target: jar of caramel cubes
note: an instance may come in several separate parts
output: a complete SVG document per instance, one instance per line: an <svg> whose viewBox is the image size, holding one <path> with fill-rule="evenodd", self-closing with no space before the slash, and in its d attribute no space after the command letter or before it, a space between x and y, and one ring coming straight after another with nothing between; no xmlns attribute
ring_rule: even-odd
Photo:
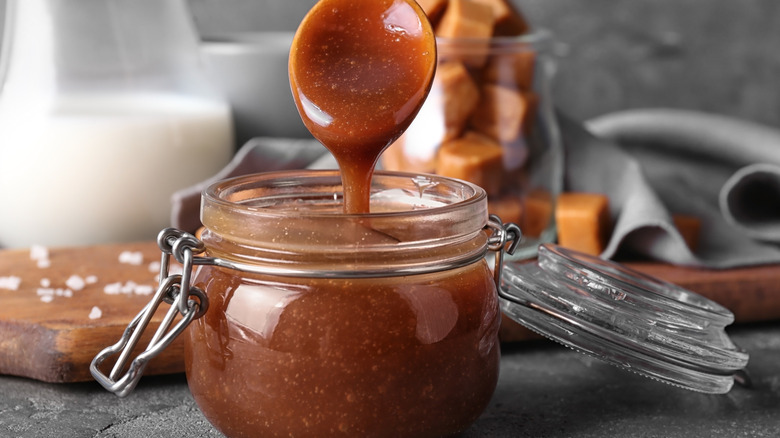
<svg viewBox="0 0 780 438"><path fill-rule="evenodd" d="M487 406L497 381L499 364L499 312L495 281L485 258L489 246L486 192L475 185L442 177L379 173L374 177L370 214L343 214L339 173L297 171L247 176L218 183L205 192L202 205L203 241L207 257L220 262L198 267L191 283L206 293L210 308L185 331L187 381L195 400L208 419L227 436L446 436L467 428Z"/></svg>
<svg viewBox="0 0 780 438"><path fill-rule="evenodd" d="M552 103L550 85L553 68L550 52L551 36L545 31L530 32L519 13L510 9L504 0L451 0L420 2L436 27L438 51L438 66L432 89L418 116L403 136L386 150L380 162L384 169L432 173L469 181L482 187L488 194L489 210L508 222L519 223L523 232L523 241L518 253L527 256L534 256L538 244L555 240L554 202L562 187L563 157L557 123Z"/></svg>

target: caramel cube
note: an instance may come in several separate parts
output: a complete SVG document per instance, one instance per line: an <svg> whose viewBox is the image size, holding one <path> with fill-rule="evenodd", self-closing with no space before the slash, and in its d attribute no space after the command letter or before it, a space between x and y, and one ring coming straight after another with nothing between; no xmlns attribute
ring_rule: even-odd
<svg viewBox="0 0 780 438"><path fill-rule="evenodd" d="M408 141L406 132L401 137L389 146L381 155L381 161L383 169L393 171L400 171L420 173L433 173L435 170L435 163L436 151L427 151L428 145L413 144ZM414 148L414 151L410 151L409 148Z"/></svg>
<svg viewBox="0 0 780 438"><path fill-rule="evenodd" d="M698 247L698 243L701 226L701 220L697 216L678 214L672 215L673 222L691 251L695 251Z"/></svg>
<svg viewBox="0 0 780 438"><path fill-rule="evenodd" d="M488 61L483 72L483 80L486 82L504 86L508 88L526 91L531 91L533 83L536 54L530 46L526 49L513 53L493 55Z"/></svg>
<svg viewBox="0 0 780 438"><path fill-rule="evenodd" d="M517 90L493 84L487 84L482 87L481 98L470 120L471 126L501 143L508 143L516 140L529 129L536 106L537 99L534 93Z"/></svg>
<svg viewBox="0 0 780 438"><path fill-rule="evenodd" d="M431 23L435 28L438 23L447 6L448 0L417 0L417 2L423 10Z"/></svg>
<svg viewBox="0 0 780 438"><path fill-rule="evenodd" d="M436 36L447 38L471 38L483 41L480 47L476 47L467 54L457 57L470 67L481 68L487 60L489 44L489 39L492 35L495 20L492 7L474 0L450 0L446 9L438 25L435 29Z"/></svg>
<svg viewBox="0 0 780 438"><path fill-rule="evenodd" d="M510 183L517 183L513 178L517 176L515 171L519 170L527 161L529 153L526 143L523 140L514 142L500 144L503 152L503 167L505 179L509 180ZM477 131L470 130L463 133L462 138L473 142L479 142L491 144L497 144L494 139L484 134Z"/></svg>
<svg viewBox="0 0 780 438"><path fill-rule="evenodd" d="M507 194L496 197L490 197L488 200L488 210L490 214L495 214L505 223L514 223L520 226L523 215L523 203L519 195L513 194Z"/></svg>
<svg viewBox="0 0 780 438"><path fill-rule="evenodd" d="M492 138L486 135L476 131L467 131L463 133L462 138L469 141L473 142L492 143L490 144L497 143Z"/></svg>
<svg viewBox="0 0 780 438"><path fill-rule="evenodd" d="M523 235L536 238L540 237L550 224L553 216L553 208L552 195L545 189L539 188L532 190L523 197L523 207L524 213L519 224Z"/></svg>
<svg viewBox="0 0 780 438"><path fill-rule="evenodd" d="M558 231L558 243L562 246L592 255L598 255L602 253L605 247L609 231L609 200L604 194L571 192L559 195L555 211L555 215Z"/></svg>
<svg viewBox="0 0 780 438"><path fill-rule="evenodd" d="M501 190L502 176L502 147L494 142L477 141L460 138L443 143L438 151L436 167L436 173L445 176L465 180L481 186L489 195L497 194Z"/></svg>
<svg viewBox="0 0 780 438"><path fill-rule="evenodd" d="M434 85L440 90L442 98L441 107L444 113L445 135L445 141L458 137L463 131L467 121L480 99L479 89L462 62L442 62L438 67Z"/></svg>
<svg viewBox="0 0 780 438"><path fill-rule="evenodd" d="M436 30L436 35L441 37L450 38L489 38L492 36L495 19L493 9L491 6L477 0L450 0L447 8Z"/></svg>
<svg viewBox="0 0 780 438"><path fill-rule="evenodd" d="M530 29L525 18L508 0L474 0L480 3L490 6L493 11L495 20L494 31L494 36L515 36L524 34Z"/></svg>

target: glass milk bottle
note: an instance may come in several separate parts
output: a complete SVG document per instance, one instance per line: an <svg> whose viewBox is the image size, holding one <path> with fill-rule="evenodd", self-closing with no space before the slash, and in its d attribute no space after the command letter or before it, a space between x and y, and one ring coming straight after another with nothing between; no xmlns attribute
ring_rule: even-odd
<svg viewBox="0 0 780 438"><path fill-rule="evenodd" d="M33 245L64 246L151 239L170 222L171 193L214 175L229 161L234 147L229 105L213 91L201 67L197 34L185 0L8 0L0 70L0 232L0 247L23 247Z"/></svg>

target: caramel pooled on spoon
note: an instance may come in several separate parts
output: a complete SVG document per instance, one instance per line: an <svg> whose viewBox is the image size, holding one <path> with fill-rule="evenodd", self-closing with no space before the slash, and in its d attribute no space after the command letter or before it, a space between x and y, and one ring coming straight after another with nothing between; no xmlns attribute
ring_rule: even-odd
<svg viewBox="0 0 780 438"><path fill-rule="evenodd" d="M382 152L404 132L418 112L430 89L436 66L436 45L433 30L422 9L412 0L320 0L310 11L300 25L292 43L289 62L290 83L294 99L306 127L335 156L340 169L344 194L345 213L368 213L371 179L377 161Z"/></svg>

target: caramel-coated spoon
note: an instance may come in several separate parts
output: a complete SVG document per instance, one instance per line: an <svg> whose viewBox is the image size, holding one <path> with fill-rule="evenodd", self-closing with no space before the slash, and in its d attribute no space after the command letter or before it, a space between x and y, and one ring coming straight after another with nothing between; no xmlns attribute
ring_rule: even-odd
<svg viewBox="0 0 780 438"><path fill-rule="evenodd" d="M436 66L436 45L433 30L422 9L412 0L320 0L303 19L295 35L290 52L289 75L293 96L306 128L335 156L340 169L344 194L345 213L368 213L371 179L377 161L382 152L404 132L418 112L430 89Z"/></svg>

